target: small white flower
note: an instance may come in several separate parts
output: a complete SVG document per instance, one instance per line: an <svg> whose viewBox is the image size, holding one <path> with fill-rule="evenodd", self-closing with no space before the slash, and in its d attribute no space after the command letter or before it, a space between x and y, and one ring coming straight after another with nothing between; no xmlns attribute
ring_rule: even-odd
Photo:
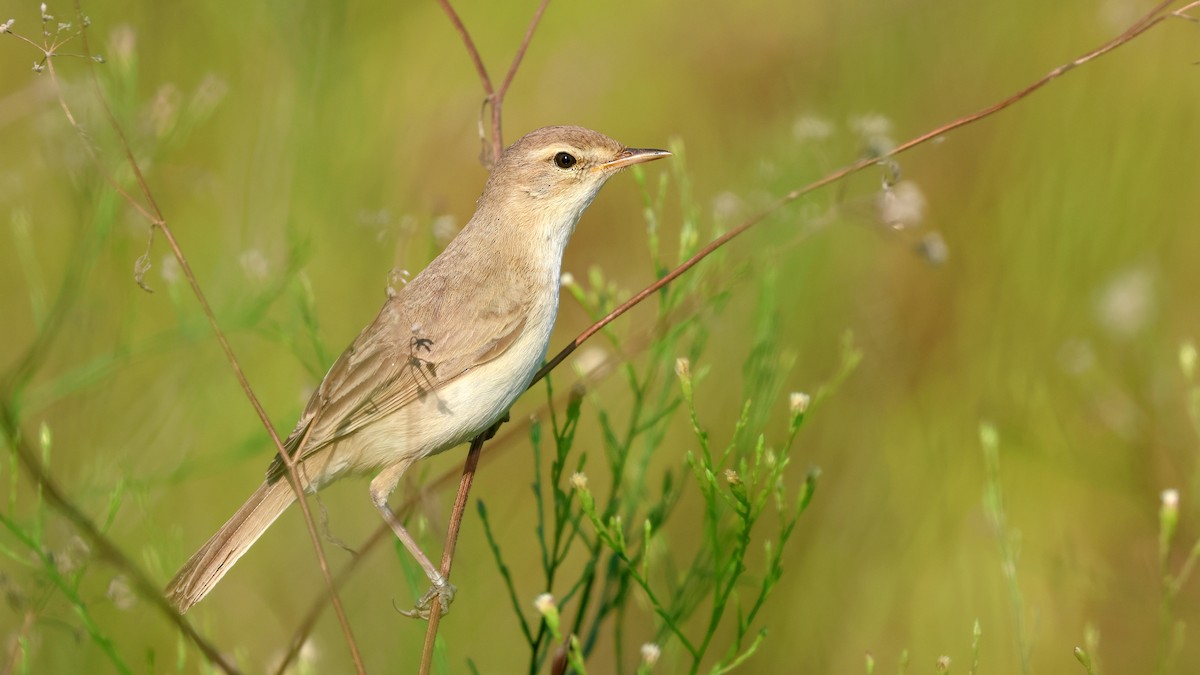
<svg viewBox="0 0 1200 675"><path fill-rule="evenodd" d="M573 275L569 272L563 272L560 277L560 285L564 287L575 285L576 281Z"/></svg>
<svg viewBox="0 0 1200 675"><path fill-rule="evenodd" d="M811 402L811 398L808 394L801 392L792 392L789 396L789 409L793 415L800 414L806 412Z"/></svg>
<svg viewBox="0 0 1200 675"><path fill-rule="evenodd" d="M731 469L726 469L724 472L724 476L728 483L735 486L741 484L741 479L739 475L735 470Z"/></svg>
<svg viewBox="0 0 1200 675"><path fill-rule="evenodd" d="M534 606L540 614L545 615L552 611L556 610L555 599L553 595L549 593L542 593L537 596L534 601Z"/></svg>
<svg viewBox="0 0 1200 675"><path fill-rule="evenodd" d="M1161 493L1161 498L1164 509L1175 510L1178 508L1179 502L1179 493L1177 489L1166 489Z"/></svg>
<svg viewBox="0 0 1200 675"><path fill-rule="evenodd" d="M11 32L11 29L15 22L15 19L10 19L0 25L0 34L5 33Z"/></svg>
<svg viewBox="0 0 1200 675"><path fill-rule="evenodd" d="M583 490L587 488L588 480L586 474L579 472L574 472L569 479L573 487L578 490Z"/></svg>
<svg viewBox="0 0 1200 675"><path fill-rule="evenodd" d="M680 357L676 359L675 367L675 371L678 377L682 379L691 379L690 361L685 357Z"/></svg>
<svg viewBox="0 0 1200 675"><path fill-rule="evenodd" d="M642 645L640 650L643 662L647 665L651 667L655 665L661 656L661 649L656 643L646 643Z"/></svg>

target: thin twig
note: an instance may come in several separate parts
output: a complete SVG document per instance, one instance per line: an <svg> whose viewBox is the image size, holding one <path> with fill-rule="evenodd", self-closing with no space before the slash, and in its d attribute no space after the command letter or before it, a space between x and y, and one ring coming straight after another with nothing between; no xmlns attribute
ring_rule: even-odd
<svg viewBox="0 0 1200 675"><path fill-rule="evenodd" d="M490 97L490 103L492 115L492 159L493 163L498 159L503 150L502 117L503 101L522 61L534 34L549 3L549 0L542 0L537 9L530 23L502 84Z"/></svg>
<svg viewBox="0 0 1200 675"><path fill-rule="evenodd" d="M439 4L447 15L463 42L472 61L486 94L489 99L495 93L489 76L477 49L465 26L456 12L447 0L438 0Z"/></svg>
<svg viewBox="0 0 1200 675"><path fill-rule="evenodd" d="M484 433L476 437L471 444L462 474L448 529L442 556L440 571L448 583L461 523L466 507L469 493L478 464L483 445L488 435ZM440 596L435 595L430 608L430 617L425 639L420 670L421 675L426 675L430 672L437 631L442 612Z"/></svg>
<svg viewBox="0 0 1200 675"><path fill-rule="evenodd" d="M503 99L512 83L540 21L550 1L542 0L536 10L499 89L494 87L480 54L461 19L448 0L437 0L460 36L475 68L485 93L485 107L491 107L491 134L490 157L486 158L485 164L490 169L503 151L502 116Z"/></svg>

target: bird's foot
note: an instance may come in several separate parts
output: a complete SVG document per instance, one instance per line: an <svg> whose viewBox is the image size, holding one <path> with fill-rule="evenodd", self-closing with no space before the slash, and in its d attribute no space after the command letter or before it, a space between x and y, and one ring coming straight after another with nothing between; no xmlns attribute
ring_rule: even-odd
<svg viewBox="0 0 1200 675"><path fill-rule="evenodd" d="M400 613L411 618L429 620L431 615L433 602L435 598L439 601L440 617L448 613L457 589L443 577L433 580L433 585L418 601L413 610L407 611L400 611Z"/></svg>

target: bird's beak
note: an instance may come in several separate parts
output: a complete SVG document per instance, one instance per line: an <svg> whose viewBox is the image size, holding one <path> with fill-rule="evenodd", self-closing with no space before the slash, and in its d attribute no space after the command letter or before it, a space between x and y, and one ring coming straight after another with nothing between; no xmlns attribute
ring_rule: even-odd
<svg viewBox="0 0 1200 675"><path fill-rule="evenodd" d="M626 148L619 153L614 159L599 165L598 169L614 171L636 164L647 162L671 156L669 151L658 149L644 149Z"/></svg>

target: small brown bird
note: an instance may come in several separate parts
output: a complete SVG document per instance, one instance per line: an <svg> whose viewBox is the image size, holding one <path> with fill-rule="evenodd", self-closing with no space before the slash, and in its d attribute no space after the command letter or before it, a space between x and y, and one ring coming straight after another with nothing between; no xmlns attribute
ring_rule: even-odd
<svg viewBox="0 0 1200 675"><path fill-rule="evenodd" d="M371 498L396 535L423 568L433 586L410 615L427 617L432 599L437 595L445 612L455 591L388 508L387 499L411 463L467 442L500 419L529 384L544 359L557 312L563 251L580 217L607 179L627 166L666 157L667 150L627 148L601 133L575 126L554 126L532 131L501 154L467 225L422 272L388 298L376 319L365 328L329 370L283 446L295 460L304 490L311 493L346 475L380 471L370 484ZM296 498L287 479L285 463L277 456L267 471L266 480L206 544L185 563L166 589L167 596L182 613L205 597L234 564Z"/></svg>

